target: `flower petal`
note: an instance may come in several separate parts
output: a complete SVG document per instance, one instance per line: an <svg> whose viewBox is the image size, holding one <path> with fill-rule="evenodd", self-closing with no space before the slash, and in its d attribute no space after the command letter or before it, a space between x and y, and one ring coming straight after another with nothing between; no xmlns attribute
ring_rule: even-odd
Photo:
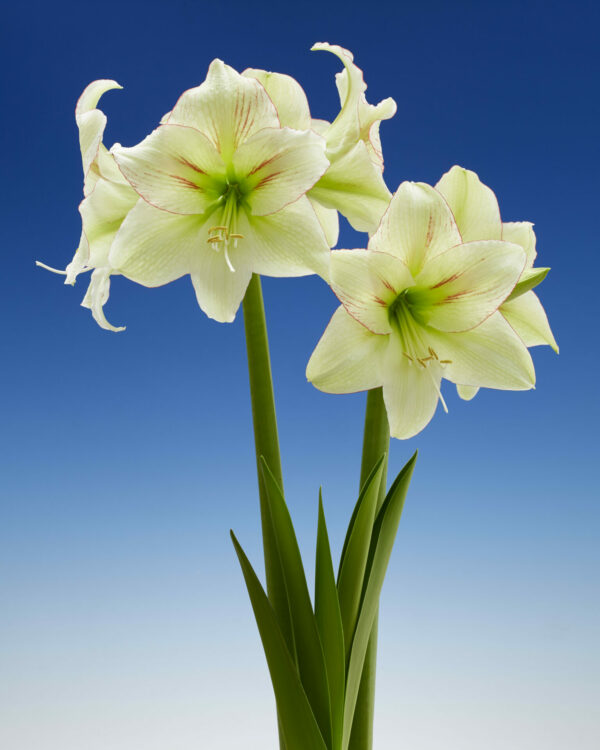
<svg viewBox="0 0 600 750"><path fill-rule="evenodd" d="M369 249L392 254L401 259L409 268L414 275L419 273L426 261L462 242L461 237L449 207L441 195L432 187L424 183L403 182L394 195L378 229L369 242Z"/></svg>
<svg viewBox="0 0 600 750"><path fill-rule="evenodd" d="M389 334L391 330L388 314L388 307L403 290L413 285L414 281L406 266L397 258L388 254L359 249L353 250L339 250L331 252L330 271L330 283L334 292L351 315L375 334Z"/></svg>
<svg viewBox="0 0 600 750"><path fill-rule="evenodd" d="M320 223L324 231L327 243L329 247L333 247L337 244L339 236L339 218L337 210L325 207L317 201L312 199L309 193L308 197Z"/></svg>
<svg viewBox="0 0 600 750"><path fill-rule="evenodd" d="M424 368L404 355L400 339L393 334L389 339L383 366L383 395L388 417L391 437L406 439L418 434L429 422L435 413L440 395L440 388L442 373L440 363L431 363Z"/></svg>
<svg viewBox="0 0 600 750"><path fill-rule="evenodd" d="M389 204L391 197L380 171L372 162L365 144L360 141L341 157L335 160L324 175L310 191L310 197L325 207L338 209L357 231L374 232Z"/></svg>
<svg viewBox="0 0 600 750"><path fill-rule="evenodd" d="M515 299L505 302L500 309L501 313L523 341L527 347L539 345L548 345L558 354L559 349L549 325L548 319L541 303L535 292L530 291Z"/></svg>
<svg viewBox="0 0 600 750"><path fill-rule="evenodd" d="M476 173L458 166L453 166L448 172L444 174L435 187L444 197L450 206L464 242L483 240L502 239L502 226L499 207L496 197L492 190L481 182Z"/></svg>
<svg viewBox="0 0 600 750"><path fill-rule="evenodd" d="M475 327L492 314L509 295L519 279L525 263L525 254L520 246L507 242L491 240L466 243L455 247L429 260L416 279L419 291L411 292L411 300L416 303L423 322L442 331L464 331Z"/></svg>
<svg viewBox="0 0 600 750"><path fill-rule="evenodd" d="M506 390L525 390L533 388L535 384L535 373L530 354L522 341L503 317L500 312L496 312L474 329L457 333L444 333L431 328L427 329L428 337L439 359L451 361L444 368L443 377L457 384L485 387Z"/></svg>
<svg viewBox="0 0 600 750"><path fill-rule="evenodd" d="M532 267L537 254L536 247L536 237L534 232L532 222L504 222L502 225L502 239L520 245L526 253L527 260L525 269Z"/></svg>
<svg viewBox="0 0 600 750"><path fill-rule="evenodd" d="M288 127L300 130L308 130L311 126L310 110L306 95L302 87L295 79L288 75L249 68L242 72L243 76L255 79L261 83L275 106L282 127Z"/></svg>
<svg viewBox="0 0 600 750"><path fill-rule="evenodd" d="M191 279L194 287L198 304L208 317L219 322L232 322L243 298L252 275L252 271L242 255L232 257L235 267L235 272L230 271L222 252L217 252L209 248L202 252L198 252L194 257Z"/></svg>
<svg viewBox="0 0 600 750"><path fill-rule="evenodd" d="M233 157L233 163L235 172L248 195L248 202L254 215L263 215L272 213L295 201L315 184L329 166L329 162L325 156L325 143L323 138L310 130L300 131L285 127L276 129L271 128L265 129L249 138L239 147Z"/></svg>
<svg viewBox="0 0 600 750"><path fill-rule="evenodd" d="M371 389L382 385L381 365L389 337L373 334L351 316L342 305L335 312L309 360L306 372L307 379L320 390L330 393L348 393Z"/></svg>
<svg viewBox="0 0 600 750"><path fill-rule="evenodd" d="M472 400L479 391L478 387L457 384L456 386L459 397L463 400L468 401Z"/></svg>
<svg viewBox="0 0 600 750"><path fill-rule="evenodd" d="M80 305L91 310L93 318L101 328L115 332L119 332L125 330L124 326L120 327L116 327L109 323L104 313L103 307L109 299L111 269L107 267L103 268L98 268L93 271L86 294Z"/></svg>
<svg viewBox="0 0 600 750"><path fill-rule="evenodd" d="M107 120L106 116L96 108L98 101L105 92L109 90L122 88L115 80L101 79L91 83L85 88L76 105L75 116L79 131L79 137L82 159L84 176L86 176L97 154L103 135Z"/></svg>
<svg viewBox="0 0 600 750"><path fill-rule="evenodd" d="M238 249L255 273L271 276L284 277L302 276L315 273L327 280L329 272L328 266L330 253L323 230L307 197L303 196L297 201L275 213L264 216L249 216L243 212L239 214L237 230L244 237L238 241Z"/></svg>
<svg viewBox="0 0 600 750"><path fill-rule="evenodd" d="M217 200L226 183L226 169L221 157L207 137L193 127L167 124L158 127L139 144L130 148L115 148L113 152L115 160L131 185L147 202L163 210L181 214L201 214Z"/></svg>
<svg viewBox="0 0 600 750"><path fill-rule="evenodd" d="M109 262L112 267L133 281L149 287L159 286L170 282L190 272L195 254L205 250L213 252L207 244L207 227L208 219L171 213L157 209L140 199L124 220L112 244L109 256Z"/></svg>
<svg viewBox="0 0 600 750"><path fill-rule="evenodd" d="M279 122L275 107L264 88L257 80L243 76L217 58L210 65L206 80L199 86L188 90L182 94L171 113L168 123L192 126L199 130L210 139L225 161L229 161L237 147L253 134L266 127L279 127Z"/></svg>

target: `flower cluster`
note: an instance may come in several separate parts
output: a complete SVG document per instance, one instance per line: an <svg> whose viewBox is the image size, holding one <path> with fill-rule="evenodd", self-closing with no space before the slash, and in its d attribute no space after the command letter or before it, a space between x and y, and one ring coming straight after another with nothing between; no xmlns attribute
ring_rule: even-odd
<svg viewBox="0 0 600 750"><path fill-rule="evenodd" d="M336 394L382 387L392 435L402 439L416 434L430 421L440 400L442 378L455 382L462 398L471 399L480 387L516 390L532 388L536 379L528 347L545 343L558 350L541 303L533 290L549 269L535 267L535 237L531 222L502 222L495 194L472 172L455 166L434 186L404 181L392 197L383 178L383 157L379 132L381 121L395 115L396 103L389 98L374 106L366 101L363 73L354 63L352 54L339 46L319 43L312 48L336 54L344 68L336 77L341 109L332 123L313 118L302 86L288 75L250 68L240 74L217 58L211 63L205 82L184 92L158 126L140 143L127 149L116 143L109 151L102 142L107 117L96 107L102 94L120 85L110 80L95 81L85 89L76 107L84 175L81 240L73 259L63 273L71 285L82 271L93 272L83 303L102 327L117 331L104 316L111 275L118 274L152 288L189 274L201 309L220 323L233 321L253 273L278 277L317 274L327 281L341 302L308 363L307 377L318 389ZM334 250L339 234L338 212L345 216L354 229L370 235L366 249Z"/></svg>

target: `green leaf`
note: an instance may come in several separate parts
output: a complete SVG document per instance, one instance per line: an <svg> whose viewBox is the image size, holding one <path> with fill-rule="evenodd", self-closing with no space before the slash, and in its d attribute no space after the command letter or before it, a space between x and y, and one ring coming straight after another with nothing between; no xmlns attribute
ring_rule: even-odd
<svg viewBox="0 0 600 750"><path fill-rule="evenodd" d="M324 653L328 679L332 719L332 750L340 750L342 738L345 685L345 659L344 636L337 590L328 535L320 491L315 574L315 614Z"/></svg>
<svg viewBox="0 0 600 750"><path fill-rule="evenodd" d="M520 296L534 288L544 280L551 268L538 267L540 268L531 268L524 271L512 292L505 301L510 301Z"/></svg>
<svg viewBox="0 0 600 750"><path fill-rule="evenodd" d="M275 693L280 724L283 731L286 750L328 750L317 723L273 609L251 565L232 531L231 536L243 573L263 645Z"/></svg>
<svg viewBox="0 0 600 750"><path fill-rule="evenodd" d="M372 628L378 609L380 595L402 512L406 494L416 459L416 452L396 478L387 495L375 521L366 572L363 598L360 607L360 612L353 641L351 646L346 689L342 750L347 750L349 742L365 656Z"/></svg>
<svg viewBox="0 0 600 750"><path fill-rule="evenodd" d="M348 540L341 564L337 585L346 646L346 658L348 657L357 621L363 589L365 571L368 559L381 482L382 469L385 456L382 456L375 465L364 484L356 505L357 511L350 523L352 527L347 537Z"/></svg>
<svg viewBox="0 0 600 750"><path fill-rule="evenodd" d="M331 741L331 712L327 674L323 650L307 584L299 548L290 515L280 488L263 458L262 471L275 537L287 593L300 677L325 742L329 745Z"/></svg>

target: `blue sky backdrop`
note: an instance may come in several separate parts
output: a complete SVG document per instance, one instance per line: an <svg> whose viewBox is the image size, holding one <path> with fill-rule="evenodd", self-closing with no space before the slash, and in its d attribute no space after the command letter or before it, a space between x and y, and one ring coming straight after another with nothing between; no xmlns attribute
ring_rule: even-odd
<svg viewBox="0 0 600 750"><path fill-rule="evenodd" d="M335 116L337 58L308 50L315 41L338 43L352 50L365 75L372 103L391 95L398 101L397 117L381 126L389 188L406 179L434 182L455 162L476 171L498 194L504 219L535 221L540 264L553 267L540 292L562 351L558 358L548 347L534 350L538 388L526 393L485 392L467 404L446 388L450 414L440 412L417 439L392 444L390 465L395 472L417 447L420 456L383 595L375 750L596 750L600 741L598 717L598 397L598 161L599 106L598 5L591 2L305 2L301 3L156 1L87 3L55 1L5 6L0 31L2 125L1 242L2 365L0 457L0 662L0 745L7 750L260 750L277 747L270 685L247 597L227 533L233 526L255 564L260 562L259 521L242 321L220 326L200 313L188 278L152 291L117 277L113 284L107 317L128 329L119 335L100 330L80 304L87 280L72 288L34 265L35 258L63 268L72 256L80 233L81 166L73 110L80 92L92 79L114 78L124 86L101 100L109 121L104 142L133 145L147 135L184 89L201 83L214 56L238 68L259 67L292 74L306 88L314 116ZM322 280L264 280L286 488L308 568L312 570L318 485L322 484L333 544L338 554L357 489L365 394L329 397L305 382L305 365L337 302ZM345 227L340 246L360 246L366 240Z"/></svg>

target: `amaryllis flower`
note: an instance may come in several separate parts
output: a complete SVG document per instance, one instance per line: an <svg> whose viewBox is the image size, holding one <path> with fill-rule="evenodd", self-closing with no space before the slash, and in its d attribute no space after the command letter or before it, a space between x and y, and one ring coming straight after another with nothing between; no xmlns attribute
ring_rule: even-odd
<svg viewBox="0 0 600 750"><path fill-rule="evenodd" d="M112 326L106 319L103 308L109 296L111 274L115 273L108 260L111 244L126 215L140 198L122 175L113 158L102 142L103 135L107 120L105 115L96 106L102 94L111 89L121 89L120 85L112 80L97 80L88 85L77 102L75 115L78 127L84 177L84 198L79 207L82 221L82 231L79 245L71 262L63 272L37 262L41 267L66 276L65 283L73 285L80 273L91 270L92 274L82 305L91 309L94 318L102 328L117 331L124 328Z"/></svg>
<svg viewBox="0 0 600 750"><path fill-rule="evenodd" d="M335 75L342 109L333 122L312 119L308 103L302 87L290 76L249 68L242 74L260 80L277 108L282 124L302 130L311 128L322 134L326 141L326 154L331 166L308 193L310 199L325 229L330 246L336 245L338 234L337 210L344 215L356 230L372 233L377 227L391 197L382 176L383 162L379 132L380 121L394 116L397 104L390 97L375 105L368 104L365 95L366 86L362 72L354 63L352 53L337 45L317 43L311 49L330 51L342 61L345 70Z"/></svg>
<svg viewBox="0 0 600 750"><path fill-rule="evenodd" d="M526 265L514 290L500 308L502 314L528 347L539 345L550 345L558 354L558 346L550 328L546 314L538 297L533 290L545 277L550 269L533 267L536 256L536 240L532 222L502 222L498 202L492 190L481 182L476 173L458 166L453 166L437 183L436 188L444 196L454 215L463 240L501 239L521 245L526 254ZM476 394L477 388L458 386L459 395L468 400Z"/></svg>
<svg viewBox="0 0 600 750"><path fill-rule="evenodd" d="M142 199L125 219L110 250L110 263L131 280L153 288L190 273L199 304L208 316L224 323L233 320L253 272L273 276L327 275L329 248L313 207L305 194L328 168L324 138L312 131L282 127L275 107L260 81L241 75L218 59L211 62L205 83L184 92L162 125L135 147L112 149L122 172Z"/></svg>
<svg viewBox="0 0 600 750"><path fill-rule="evenodd" d="M513 291L525 267L526 257L522 246L499 239L464 243L449 206L439 192L424 183L404 183L399 187L367 249L332 251L329 283L343 305L339 306L308 363L307 377L318 389L333 393L348 393L382 386L392 437L409 438L423 429L432 418L441 395L441 378L465 385L515 390L531 389L536 381L529 350L498 310Z"/></svg>

